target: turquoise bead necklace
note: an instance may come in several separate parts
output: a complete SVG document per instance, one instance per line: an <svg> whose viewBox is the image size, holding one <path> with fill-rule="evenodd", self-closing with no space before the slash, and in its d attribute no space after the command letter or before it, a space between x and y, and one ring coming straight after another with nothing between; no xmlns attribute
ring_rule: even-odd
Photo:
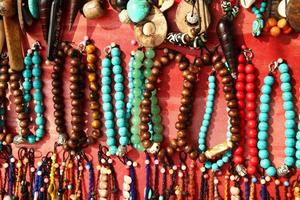
<svg viewBox="0 0 300 200"><path fill-rule="evenodd" d="M206 142L206 138L208 130L211 120L212 112L213 114L215 96L216 90L216 77L214 71L208 78L208 86L209 86L207 99L205 111L201 127L200 128L199 136L198 140L199 148L200 152L203 153L207 150ZM223 165L229 161L232 155L232 151L228 150L221 158L214 162L206 160L205 165L204 164L205 169L212 169L214 172L219 170ZM231 135L229 131L227 131L227 138L230 139ZM205 172L204 168L202 171Z"/></svg>
<svg viewBox="0 0 300 200"><path fill-rule="evenodd" d="M291 76L289 73L289 67L282 59L278 59L278 61L276 61L269 66L270 72L264 79L264 84L261 89L260 104L260 108L258 130L258 141L257 146L259 150L260 166L265 170L267 175L272 177L276 176L283 176L289 173L289 168L293 167L295 163L295 146L296 142L295 137L295 130L296 124L295 117L296 115L295 110L295 106L293 100L292 88L291 81ZM280 75L281 84L280 88L282 92L282 98L284 102L283 107L285 111L285 157L284 164L277 169L272 165L269 157L268 144L268 134L269 126L268 119L269 121L270 104L272 88L274 84L274 77L273 72L278 68Z"/></svg>
<svg viewBox="0 0 300 200"><path fill-rule="evenodd" d="M252 26L252 35L255 37L257 37L261 35L264 27L265 25L264 19L263 18L263 14L266 10L267 6L267 2L262 0L260 8L258 8L253 5L252 8L252 12L255 14L256 18L253 23Z"/></svg>
<svg viewBox="0 0 300 200"><path fill-rule="evenodd" d="M105 122L104 124L106 129L105 131L107 138L107 144L109 147L109 153L112 155L124 156L126 153L126 147L129 143L129 134L126 119L125 103L124 98L125 98L124 91L124 77L122 73L121 58L121 52L119 48L116 44L112 43L106 50L106 57L102 61L102 68L101 72L102 78L102 89L101 87L103 106ZM111 94L112 92L112 86L111 74L113 71L114 83L114 91L115 89L114 98L114 105L112 105L112 98ZM116 136L115 127L116 125L119 136L119 149L117 146L115 136ZM115 113L112 111L115 107Z"/></svg>
<svg viewBox="0 0 300 200"><path fill-rule="evenodd" d="M38 141L42 139L45 133L45 118L43 114L44 110L43 100L42 85L41 77L42 73L40 64L42 60L39 52L40 46L38 42L36 42L32 49L28 50L27 54L24 59L25 68L23 72L23 76L24 80L23 85L22 83L24 93L23 97L25 108L25 112L29 112L29 105L32 99L32 96L30 92L33 87L34 91L33 97L35 105L34 110L36 114L35 123L37 128L36 131L36 135L31 135L33 134L28 135L26 139L29 144L33 144Z"/></svg>
<svg viewBox="0 0 300 200"><path fill-rule="evenodd" d="M295 154L296 160L295 164L296 168L300 169L300 123L298 123L297 131L298 129L296 136L296 146L295 144L296 148L296 152ZM300 120L300 115L299 118L298 120Z"/></svg>

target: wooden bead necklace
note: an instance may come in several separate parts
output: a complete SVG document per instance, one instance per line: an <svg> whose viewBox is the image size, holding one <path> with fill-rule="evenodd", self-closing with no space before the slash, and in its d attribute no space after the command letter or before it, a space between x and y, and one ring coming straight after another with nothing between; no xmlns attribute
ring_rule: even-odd
<svg viewBox="0 0 300 200"><path fill-rule="evenodd" d="M40 65L42 61L39 51L41 48L40 44L37 41L33 46L33 48L28 50L24 60L25 67L23 71L23 75L24 81L22 85L24 94L23 99L26 113L30 114L30 101L32 100L32 96L30 92L33 87L34 91L33 98L35 104L34 109L35 114L36 112L35 125L36 126L35 135L31 134L24 138L29 144L33 144L38 141L42 139L45 133L45 118L43 114L44 110L43 98L41 77L42 73Z"/></svg>
<svg viewBox="0 0 300 200"><path fill-rule="evenodd" d="M81 62L81 52L78 50L73 48L69 43L63 42L58 50L57 54L57 58L55 58L55 63L53 67L52 80L52 88L54 107L54 113L56 128L56 130L59 134L58 144L64 144L67 137L67 141L65 147L74 150L81 150L81 148L87 146L87 138L84 132L84 126L82 118L83 114L83 104L82 104L84 100L83 75L84 66ZM61 94L63 93L62 74L64 69L65 59L66 55L71 58L70 65L71 63L70 74L70 87L71 107L72 105L71 113L72 117L71 122L72 131L68 135L67 131L65 117L63 97Z"/></svg>
<svg viewBox="0 0 300 200"><path fill-rule="evenodd" d="M107 143L109 147L109 151L111 155L117 155L123 157L126 153L126 147L129 143L129 139L128 124L126 120L125 112L124 77L122 73L121 60L121 52L118 46L114 42L105 50L106 56L102 61L102 68L101 72L102 78L102 85L101 90L102 94L103 108L105 121L104 125L106 130L105 131L107 138ZM112 98L110 93L112 92L111 85L112 81L110 76L113 71L114 78L114 88L116 92L114 94L114 106L116 110L114 115L113 111ZM117 130L120 137L119 140L120 145L121 146L117 147L115 136L116 135L114 127L115 126L114 117L116 121Z"/></svg>
<svg viewBox="0 0 300 200"><path fill-rule="evenodd" d="M257 146L259 150L258 155L260 159L260 166L265 170L267 175L272 177L277 175L279 177L284 176L288 174L295 163L295 150L294 148L296 143L295 138L295 129L296 125L295 116L296 118L295 110L295 106L293 102L292 88L291 81L291 76L289 72L289 67L282 59L278 59L278 61L276 61L269 66L270 72L264 79L264 84L262 88L261 87L262 94L260 98L260 108L258 130L258 141ZM270 106L270 95L272 91L272 87L274 83L274 72L278 68L280 74L282 97L284 102L283 107L285 111L285 142L286 146L285 151L285 156L284 164L276 169L271 163L269 157L269 153L267 149L268 144L267 140L268 136L269 124L268 125Z"/></svg>
<svg viewBox="0 0 300 200"><path fill-rule="evenodd" d="M97 66L97 57L96 53L97 49L95 45L89 40L87 40L86 43L85 51L87 55L86 54L86 58L87 64L86 69L88 73L89 90L90 90L89 98L90 102L89 103L91 112L92 122L91 121L92 132L90 136L88 136L87 141L90 145L96 142L96 140L100 138L101 134L101 129L102 125L101 122L100 107L99 98L100 100L99 89L100 87Z"/></svg>

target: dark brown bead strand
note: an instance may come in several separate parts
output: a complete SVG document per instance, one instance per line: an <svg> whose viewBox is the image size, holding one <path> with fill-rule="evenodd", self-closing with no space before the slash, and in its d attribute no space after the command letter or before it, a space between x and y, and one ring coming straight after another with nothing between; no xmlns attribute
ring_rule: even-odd
<svg viewBox="0 0 300 200"><path fill-rule="evenodd" d="M97 138L98 140L101 135L102 135L101 130L102 125L101 120L100 108L99 97L100 97L99 93L99 89L100 87L98 74L97 67L97 60L98 62L96 51L97 53L97 49L96 46L89 41L87 41L88 45L86 46L85 50L87 54L86 57L87 65L86 69L88 74L88 81L90 93L89 94L90 106L92 122L91 121L92 130L93 128L92 132L93 133L88 136L88 143L95 143Z"/></svg>

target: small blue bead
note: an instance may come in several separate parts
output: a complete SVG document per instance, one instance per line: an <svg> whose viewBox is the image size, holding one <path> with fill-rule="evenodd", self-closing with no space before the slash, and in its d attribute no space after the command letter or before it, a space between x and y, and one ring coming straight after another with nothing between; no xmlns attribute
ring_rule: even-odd
<svg viewBox="0 0 300 200"><path fill-rule="evenodd" d="M109 93L106 93L102 94L102 101L105 103L111 102L112 98L110 94Z"/></svg>
<svg viewBox="0 0 300 200"><path fill-rule="evenodd" d="M202 153L203 152L206 150L206 145L202 144L199 144L199 149Z"/></svg>
<svg viewBox="0 0 300 200"><path fill-rule="evenodd" d="M198 142L199 142L200 145L206 145L206 143L205 138L199 138ZM206 147L205 146L205 148L206 148Z"/></svg>
<svg viewBox="0 0 300 200"><path fill-rule="evenodd" d="M32 58L32 63L36 65L40 64L41 63L41 59L40 56L36 55L35 54Z"/></svg>
<svg viewBox="0 0 300 200"><path fill-rule="evenodd" d="M264 169L266 169L270 167L271 165L270 160L268 159L261 159L260 164L260 166Z"/></svg>
<svg viewBox="0 0 300 200"><path fill-rule="evenodd" d="M206 169L210 169L212 167L212 163L210 161L206 161L205 163L205 167Z"/></svg>
<svg viewBox="0 0 300 200"><path fill-rule="evenodd" d="M260 111L263 113L268 113L270 109L270 108L269 104L261 104L260 107Z"/></svg>
<svg viewBox="0 0 300 200"><path fill-rule="evenodd" d="M294 129L286 129L285 132L285 136L288 138L294 138L296 134Z"/></svg>
<svg viewBox="0 0 300 200"><path fill-rule="evenodd" d="M104 112L104 119L107 120L113 120L114 114L113 116L113 112L107 111L108 112Z"/></svg>
<svg viewBox="0 0 300 200"><path fill-rule="evenodd" d="M223 160L221 159L217 161L217 163L218 167L222 167L224 164Z"/></svg>
<svg viewBox="0 0 300 200"><path fill-rule="evenodd" d="M124 99L124 95L125 96L123 92L116 92L114 96L114 97L116 101L120 101Z"/></svg>
<svg viewBox="0 0 300 200"><path fill-rule="evenodd" d="M261 90L263 94L265 94L269 95L271 93L272 89L270 85L264 85Z"/></svg>
<svg viewBox="0 0 300 200"><path fill-rule="evenodd" d="M120 137L119 139L120 145L125 146L129 143L129 138L127 137Z"/></svg>
<svg viewBox="0 0 300 200"><path fill-rule="evenodd" d="M269 117L268 113L260 113L259 116L259 121L263 122L267 122L269 118Z"/></svg>
<svg viewBox="0 0 300 200"><path fill-rule="evenodd" d="M108 137L106 142L108 146L114 146L116 144L116 140L112 137Z"/></svg>
<svg viewBox="0 0 300 200"><path fill-rule="evenodd" d="M36 89L41 89L42 87L42 85L41 80L37 79L36 78L33 82L33 87Z"/></svg>
<svg viewBox="0 0 300 200"><path fill-rule="evenodd" d="M42 113L44 111L44 107L40 104L36 104L34 110L36 113Z"/></svg>
<svg viewBox="0 0 300 200"><path fill-rule="evenodd" d="M101 75L105 77L105 76L109 77L111 74L111 70L108 68L102 68L101 73Z"/></svg>
<svg viewBox="0 0 300 200"><path fill-rule="evenodd" d="M258 134L258 139L261 140L267 140L268 136L268 133L265 131L259 131Z"/></svg>
<svg viewBox="0 0 300 200"><path fill-rule="evenodd" d="M111 92L111 87L108 85L103 85L101 88L101 92L104 94L110 94Z"/></svg>
<svg viewBox="0 0 300 200"><path fill-rule="evenodd" d="M289 110L293 110L294 108L294 103L291 101L285 101L283 105L283 106L286 111Z"/></svg>
<svg viewBox="0 0 300 200"><path fill-rule="evenodd" d="M296 124L295 120L286 120L285 123L285 128L290 129L294 128L296 125Z"/></svg>
<svg viewBox="0 0 300 200"><path fill-rule="evenodd" d="M114 76L114 80L116 83L120 83L124 81L124 78L122 74L117 74Z"/></svg>
<svg viewBox="0 0 300 200"><path fill-rule="evenodd" d="M105 76L104 78L103 76L101 80L102 84L103 85L107 85L111 84L111 78L109 76Z"/></svg>
<svg viewBox="0 0 300 200"><path fill-rule="evenodd" d="M35 135L28 135L27 138L27 142L30 144L34 144L36 141Z"/></svg>
<svg viewBox="0 0 300 200"><path fill-rule="evenodd" d="M23 88L26 90L30 90L31 88L31 83L28 81L24 81L23 84Z"/></svg>
<svg viewBox="0 0 300 200"><path fill-rule="evenodd" d="M270 75L266 76L264 79L264 83L265 85L269 85L269 86L273 85L274 81L274 77Z"/></svg>
<svg viewBox="0 0 300 200"><path fill-rule="evenodd" d="M211 119L211 115L209 114L204 114L204 118L202 119L209 120Z"/></svg>
<svg viewBox="0 0 300 200"><path fill-rule="evenodd" d="M121 74L122 72L122 67L120 65L117 65L113 66L113 73L116 74Z"/></svg>
<svg viewBox="0 0 300 200"><path fill-rule="evenodd" d="M215 89L216 85L215 83L209 83L209 86L207 86L211 89Z"/></svg>
<svg viewBox="0 0 300 200"><path fill-rule="evenodd" d="M227 156L223 156L222 159L224 163L230 162L229 161L229 157Z"/></svg>
<svg viewBox="0 0 300 200"><path fill-rule="evenodd" d="M40 91L36 90L34 94L34 100L38 101L42 101L43 97L43 95Z"/></svg>
<svg viewBox="0 0 300 200"><path fill-rule="evenodd" d="M254 183L258 182L257 181L257 178L255 177L254 177L250 180Z"/></svg>
<svg viewBox="0 0 300 200"><path fill-rule="evenodd" d="M214 111L213 110L212 108L206 108L205 113L210 114Z"/></svg>
<svg viewBox="0 0 300 200"><path fill-rule="evenodd" d="M120 56L121 54L121 52L119 48L117 47L115 47L111 49L111 55L114 56Z"/></svg>
<svg viewBox="0 0 300 200"><path fill-rule="evenodd" d="M27 69L26 68L23 72L23 77L26 78L31 78L32 77L31 70Z"/></svg>
<svg viewBox="0 0 300 200"><path fill-rule="evenodd" d="M116 135L115 132L114 128L108 128L110 129L106 129L105 133L106 133L107 138L112 137L114 137Z"/></svg>
<svg viewBox="0 0 300 200"><path fill-rule="evenodd" d="M260 131L267 131L269 127L268 123L266 122L260 122L258 125L259 132Z"/></svg>
<svg viewBox="0 0 300 200"><path fill-rule="evenodd" d="M208 127L210 123L208 120L203 120L202 122L202 126Z"/></svg>
<svg viewBox="0 0 300 200"><path fill-rule="evenodd" d="M282 95L283 100L286 101L291 101L293 98L293 96L291 92L284 92Z"/></svg>
<svg viewBox="0 0 300 200"><path fill-rule="evenodd" d="M280 76L280 80L283 82L290 82L291 81L291 77L289 73L282 73Z"/></svg>
<svg viewBox="0 0 300 200"><path fill-rule="evenodd" d="M296 151L295 150L293 147L286 147L285 150L285 155L288 157L294 157Z"/></svg>
<svg viewBox="0 0 300 200"><path fill-rule="evenodd" d="M283 64L280 64L278 68L281 74L286 73L290 70L289 69L286 63L281 63Z"/></svg>
<svg viewBox="0 0 300 200"><path fill-rule="evenodd" d="M125 105L126 104L122 101L116 101L115 104L115 108L118 109L123 109Z"/></svg>
<svg viewBox="0 0 300 200"><path fill-rule="evenodd" d="M290 185L288 181L284 181L284 186L287 187Z"/></svg>
<svg viewBox="0 0 300 200"><path fill-rule="evenodd" d="M117 126L120 127L126 127L126 122L124 118L119 118L121 119L117 119Z"/></svg>
<svg viewBox="0 0 300 200"><path fill-rule="evenodd" d="M112 110L112 106L111 103L103 103L103 108L104 112L111 111Z"/></svg>
<svg viewBox="0 0 300 200"><path fill-rule="evenodd" d="M32 70L32 75L36 77L40 77L41 75L41 68L39 67L34 67Z"/></svg>
<svg viewBox="0 0 300 200"><path fill-rule="evenodd" d="M282 83L281 86L281 90L284 92L290 92L292 88L291 84L289 83Z"/></svg>
<svg viewBox="0 0 300 200"><path fill-rule="evenodd" d="M262 150L267 149L268 145L267 141L261 140L260 139L257 143L257 146L259 150Z"/></svg>
<svg viewBox="0 0 300 200"><path fill-rule="evenodd" d="M103 59L102 62L102 66L106 68L110 67L111 66L111 62L109 58L108 59L107 57Z"/></svg>
<svg viewBox="0 0 300 200"><path fill-rule="evenodd" d="M270 168L269 166L266 170L266 173L267 175L272 177L276 175L277 172L275 167L270 166Z"/></svg>
<svg viewBox="0 0 300 200"><path fill-rule="evenodd" d="M128 129L125 127L120 127L118 131L119 135L124 137L127 136L128 136Z"/></svg>
<svg viewBox="0 0 300 200"><path fill-rule="evenodd" d="M208 94L214 96L215 92L215 90L213 89L209 89L208 92Z"/></svg>
<svg viewBox="0 0 300 200"><path fill-rule="evenodd" d="M208 77L209 84L210 83L215 83L216 77L211 75Z"/></svg>
<svg viewBox="0 0 300 200"><path fill-rule="evenodd" d="M215 163L212 164L212 169L213 171L217 171L219 168L217 164Z"/></svg>
<svg viewBox="0 0 300 200"><path fill-rule="evenodd" d="M121 64L121 60L120 57L112 57L111 63L113 64L111 65L120 65Z"/></svg>
<svg viewBox="0 0 300 200"><path fill-rule="evenodd" d="M285 118L289 120L294 120L296 116L296 115L295 111L291 110L287 111L285 113Z"/></svg>
<svg viewBox="0 0 300 200"><path fill-rule="evenodd" d="M214 95L210 95L210 93L207 97L207 101L212 101L210 102L214 101Z"/></svg>
<svg viewBox="0 0 300 200"><path fill-rule="evenodd" d="M43 125L44 125L45 121L43 116L38 116L37 118L36 116L35 122L38 126Z"/></svg>
<svg viewBox="0 0 300 200"><path fill-rule="evenodd" d="M116 113L116 117L119 118L124 118L125 114L125 111L123 110L117 110Z"/></svg>
<svg viewBox="0 0 300 200"><path fill-rule="evenodd" d="M38 138L42 138L43 137L45 133L44 129L38 128L36 131L36 135Z"/></svg>
<svg viewBox="0 0 300 200"><path fill-rule="evenodd" d="M262 94L260 98L261 103L265 103L266 104L270 102L270 96L266 94Z"/></svg>
<svg viewBox="0 0 300 200"><path fill-rule="evenodd" d="M269 155L269 154L268 150L259 150L258 155L261 160L264 159L268 159Z"/></svg>
<svg viewBox="0 0 300 200"><path fill-rule="evenodd" d="M256 18L262 18L263 17L262 14L258 13L260 14L256 14Z"/></svg>
<svg viewBox="0 0 300 200"><path fill-rule="evenodd" d="M205 132L206 134L207 130L207 127L203 126L201 126L200 130L201 132Z"/></svg>
<svg viewBox="0 0 300 200"><path fill-rule="evenodd" d="M118 92L123 92L124 91L124 87L123 83L116 83L114 86L115 91Z"/></svg>
<svg viewBox="0 0 300 200"><path fill-rule="evenodd" d="M27 94L24 94L23 98L25 102L25 103L29 103L31 99L31 97L30 93L25 93Z"/></svg>

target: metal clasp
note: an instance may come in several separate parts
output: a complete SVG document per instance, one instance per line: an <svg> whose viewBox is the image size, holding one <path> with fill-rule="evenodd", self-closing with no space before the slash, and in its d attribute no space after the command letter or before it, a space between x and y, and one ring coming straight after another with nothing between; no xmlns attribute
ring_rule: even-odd
<svg viewBox="0 0 300 200"><path fill-rule="evenodd" d="M247 61L249 61L253 58L253 54L252 49L248 48L247 47L244 51L243 49L243 54L245 57Z"/></svg>

